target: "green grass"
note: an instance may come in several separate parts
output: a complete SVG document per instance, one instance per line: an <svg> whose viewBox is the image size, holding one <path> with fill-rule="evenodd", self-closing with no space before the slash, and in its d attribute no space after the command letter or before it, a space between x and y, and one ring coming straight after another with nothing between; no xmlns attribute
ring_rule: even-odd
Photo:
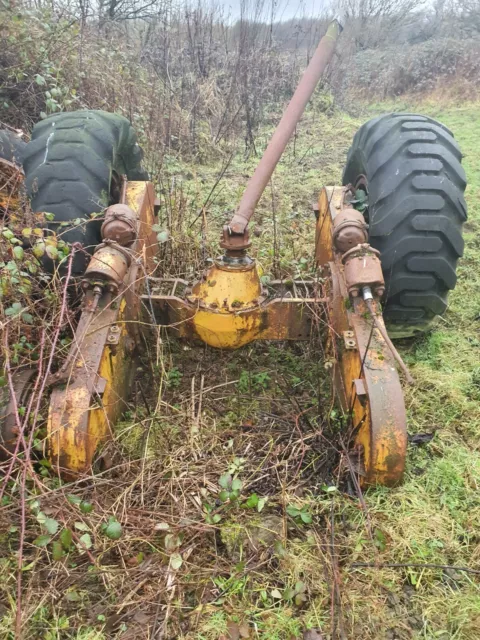
<svg viewBox="0 0 480 640"><path fill-rule="evenodd" d="M435 432L433 440L427 445L409 448L404 486L394 490L372 489L366 495L368 518L355 501L337 494L334 499L334 533L341 560L341 611L348 637L373 638L460 638L470 640L477 638L480 621L480 592L477 576L464 573L414 567L354 569L350 566L353 561L405 564L429 564L480 567L480 502L478 495L480 480L480 458L478 452L480 437L479 347L480 281L480 157L477 150L480 144L480 109L477 105L438 109L428 103L414 109L437 118L453 130L462 149L469 185L467 192L469 220L465 227L466 251L458 269L458 286L451 295L448 311L429 334L411 343L404 341L401 348L417 382L414 389L405 389L410 433ZM284 161L273 180L281 203L279 208L286 225L295 201L305 211L319 185L339 182L345 153L358 120L340 115L332 119L321 117L306 125L300 149L309 149L300 169ZM279 573L284 584L300 576L311 584L311 605L305 610L292 612L307 625L323 626L324 632L329 632L331 599L326 591L324 577L315 571L314 565L322 565L322 552L313 555L308 542L287 540L286 545L287 562L281 561ZM318 521L324 522L331 503L314 494L307 501ZM243 609L255 610L254 589L233 600ZM375 107L374 113L406 109L406 105ZM284 253L287 264L299 250L290 244ZM261 624L258 637L269 639L272 632ZM307 220L306 215L298 225L302 234ZM290 610L280 604L278 613ZM292 632L285 626L282 638ZM373 531L373 539L369 538L368 527ZM306 254L311 246L303 245Z"/></svg>
<svg viewBox="0 0 480 640"><path fill-rule="evenodd" d="M167 619L166 637L184 640L219 640L231 623L248 624L251 638L266 640L300 639L305 628L320 628L325 638L363 638L370 640L477 640L480 627L480 576L456 570L407 566L417 564L452 565L480 570L480 332L480 156L480 105L444 108L430 103L409 108L436 117L453 130L465 155L469 220L465 229L466 249L447 313L427 336L399 345L417 383L405 390L409 433L435 433L428 444L409 447L405 483L397 489L374 488L365 493L366 511L355 496L332 490L338 476L337 457L326 441L341 424L334 419L324 383L326 374L316 343L285 347L258 343L229 354L191 345L187 350L170 338L158 343L138 377L151 404L147 411L140 401L117 429L119 436L114 453L131 464L84 486L57 488L39 498L41 507L67 527L82 519L92 536L95 565L76 548L61 562L53 561L49 548L40 549L31 544L41 531L35 519L29 514L25 553L24 600L26 638L102 640L109 638L149 638L155 621ZM252 251L268 276L308 272L311 264L314 225L311 206L322 184L338 184L349 143L360 123L376 113L409 105L377 105L360 117L309 110L276 173L272 191L262 199ZM171 271L192 277L201 267L201 254L216 255L219 229L235 203L257 160L236 155L208 206L205 247L201 247L199 211L222 166L185 167L175 159L169 171L178 178L176 190L168 195L171 208L184 214L182 226L172 227L171 253L166 256ZM15 554L19 532L2 533L1 588L5 603L0 638L10 638L15 604ZM114 513L125 531L118 542L102 538L101 525ZM219 499L227 472L242 482L238 497ZM65 497L72 491L95 504L93 513L81 514ZM272 254L273 212L276 217L278 255ZM195 417L202 374L204 379L201 413ZM182 566L169 571L173 553L182 555ZM157 397L156 381L163 377L163 390ZM79 599L72 602L62 594L76 592ZM268 138L269 130L257 142L261 150ZM354 565L377 562L377 568ZM261 512L254 496L263 500ZM160 415L149 414L157 406Z"/></svg>

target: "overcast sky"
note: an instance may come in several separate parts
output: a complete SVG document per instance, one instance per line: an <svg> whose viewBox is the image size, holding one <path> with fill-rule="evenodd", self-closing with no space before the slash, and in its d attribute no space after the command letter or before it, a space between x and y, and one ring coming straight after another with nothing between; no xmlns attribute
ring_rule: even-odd
<svg viewBox="0 0 480 640"><path fill-rule="evenodd" d="M314 17L318 16L322 13L322 9L328 3L324 0L260 0L263 4L263 14L261 17L265 19L270 19L272 8L272 1L274 2L275 20L281 21L303 16ZM223 5L227 13L229 13L232 20L237 19L240 15L240 8L242 4L242 0L217 0L217 3ZM247 4L249 17L253 17L254 10L253 7L257 4L255 0L243 0L243 4Z"/></svg>

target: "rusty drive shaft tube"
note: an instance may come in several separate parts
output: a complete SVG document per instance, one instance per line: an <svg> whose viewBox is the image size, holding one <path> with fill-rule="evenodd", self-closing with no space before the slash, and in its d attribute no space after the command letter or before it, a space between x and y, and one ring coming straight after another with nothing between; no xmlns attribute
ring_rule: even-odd
<svg viewBox="0 0 480 640"><path fill-rule="evenodd" d="M291 136L333 53L338 36L342 28L338 21L334 20L330 24L325 35L321 40L292 98L277 127L267 148L247 186L236 211L229 225L229 232L235 234L243 234L259 200L270 179L277 164Z"/></svg>

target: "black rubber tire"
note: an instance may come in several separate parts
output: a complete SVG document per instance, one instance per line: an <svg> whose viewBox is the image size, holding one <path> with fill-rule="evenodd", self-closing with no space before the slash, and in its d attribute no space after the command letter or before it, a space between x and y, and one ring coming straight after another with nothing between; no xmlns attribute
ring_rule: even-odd
<svg viewBox="0 0 480 640"><path fill-rule="evenodd" d="M8 130L0 130L0 158L21 166L23 153L26 146L26 143L14 133Z"/></svg>
<svg viewBox="0 0 480 640"><path fill-rule="evenodd" d="M462 226L468 216L464 195L466 176L461 164L462 154L450 130L431 118L413 114L394 113L378 117L364 124L356 134L349 152L343 178L343 185L354 184L362 173L366 178L368 190L368 208L366 215L369 226L369 243L381 252L381 261L386 284L384 304L384 318L391 337L409 337L426 330L436 315L442 314L447 306L447 295L456 285L456 264L463 251Z"/></svg>
<svg viewBox="0 0 480 640"><path fill-rule="evenodd" d="M78 111L53 115L36 124L33 130L31 140L23 152L23 166L25 174L25 182L33 211L55 214L54 221L48 224L49 228L61 234L62 239L68 242L79 242L91 253L100 240L100 220L91 220L91 215L100 212L113 201L111 191L113 174L126 175L131 180L148 180L148 175L141 167L143 153L137 142L136 135L129 121L121 116L101 111ZM84 272L89 256L77 251L72 270L76 275ZM72 227L59 227L59 223L80 219L88 221Z"/></svg>

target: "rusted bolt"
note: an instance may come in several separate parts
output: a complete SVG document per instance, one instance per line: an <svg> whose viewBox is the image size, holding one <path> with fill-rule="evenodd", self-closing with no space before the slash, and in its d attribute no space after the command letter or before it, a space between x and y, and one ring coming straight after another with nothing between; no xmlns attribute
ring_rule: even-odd
<svg viewBox="0 0 480 640"><path fill-rule="evenodd" d="M385 287L377 287L376 292L376 294L379 296L377 297L382 297L384 295L385 291Z"/></svg>
<svg viewBox="0 0 480 640"><path fill-rule="evenodd" d="M357 288L352 288L350 291L351 296L355 298L359 296L359 289Z"/></svg>

